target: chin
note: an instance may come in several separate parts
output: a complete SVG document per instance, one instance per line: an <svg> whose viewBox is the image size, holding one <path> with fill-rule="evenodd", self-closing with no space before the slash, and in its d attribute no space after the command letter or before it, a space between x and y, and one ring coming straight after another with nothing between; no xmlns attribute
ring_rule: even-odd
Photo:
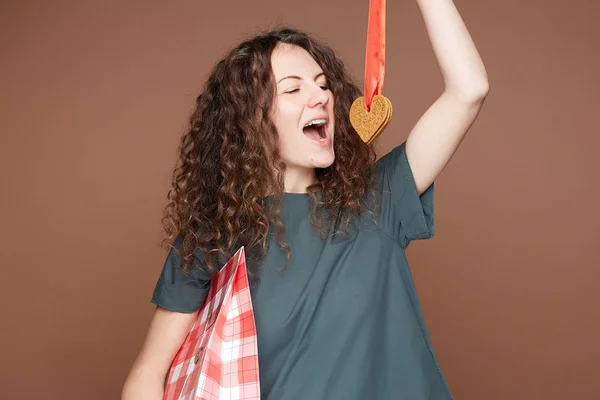
<svg viewBox="0 0 600 400"><path fill-rule="evenodd" d="M328 155L323 154L316 157L312 160L313 166L316 168L327 168L331 166L335 160L335 156L332 150L331 154L326 154Z"/></svg>

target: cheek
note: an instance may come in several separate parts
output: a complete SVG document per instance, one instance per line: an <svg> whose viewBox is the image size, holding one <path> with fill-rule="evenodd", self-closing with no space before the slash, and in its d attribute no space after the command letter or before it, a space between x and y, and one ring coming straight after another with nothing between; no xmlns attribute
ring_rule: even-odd
<svg viewBox="0 0 600 400"><path fill-rule="evenodd" d="M294 138L289 129L284 126L278 127L279 149L282 154L286 154L296 147L294 144Z"/></svg>
<svg viewBox="0 0 600 400"><path fill-rule="evenodd" d="M275 120L275 124L281 137L282 136L286 136L285 140L286 139L291 140L291 137L297 137L299 122L301 118L302 112L296 107L289 105L280 107L279 112Z"/></svg>

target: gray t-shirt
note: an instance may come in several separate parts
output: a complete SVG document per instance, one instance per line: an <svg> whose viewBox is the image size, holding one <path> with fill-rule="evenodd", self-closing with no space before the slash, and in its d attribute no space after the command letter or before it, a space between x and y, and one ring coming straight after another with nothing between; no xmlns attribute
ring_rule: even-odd
<svg viewBox="0 0 600 400"><path fill-rule="evenodd" d="M310 197L305 194L285 194L281 217L286 229L286 241L291 249L291 260L284 271L285 254L273 239L266 262L261 270L259 283L252 286L251 293L257 328L262 399L273 400L320 400L385 399L436 400L453 399L432 348L405 253L411 240L432 238L434 234L433 184L419 197L406 155L404 143L377 161L377 176L380 190L381 206L376 218L377 224L367 214L355 223L352 235L344 237L333 236L323 241L310 224ZM176 252L170 251L152 297L152 302L167 309L182 312L193 312L201 307L208 289L205 273L198 269L188 276L179 271L179 258Z"/></svg>

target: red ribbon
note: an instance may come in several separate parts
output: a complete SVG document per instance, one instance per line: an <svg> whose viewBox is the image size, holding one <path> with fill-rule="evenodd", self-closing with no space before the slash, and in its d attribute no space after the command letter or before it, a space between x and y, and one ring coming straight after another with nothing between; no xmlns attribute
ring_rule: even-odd
<svg viewBox="0 0 600 400"><path fill-rule="evenodd" d="M386 0L370 0L369 9L366 54L365 64L364 95L365 105L366 109L370 111L371 101L374 96L382 93L385 69L385 45L386 15L385 11L386 7Z"/></svg>

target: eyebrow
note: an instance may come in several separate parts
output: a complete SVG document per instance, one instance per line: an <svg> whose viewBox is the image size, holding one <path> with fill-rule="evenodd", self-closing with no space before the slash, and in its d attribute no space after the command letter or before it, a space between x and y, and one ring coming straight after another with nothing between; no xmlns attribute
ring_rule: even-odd
<svg viewBox="0 0 600 400"><path fill-rule="evenodd" d="M284 80L289 79L294 79L301 80L303 79L299 76L295 75L289 75L291 76L287 76L279 80L277 83L278 84ZM318 79L320 77L325 75L325 73L323 72L321 72L314 77L314 80Z"/></svg>

